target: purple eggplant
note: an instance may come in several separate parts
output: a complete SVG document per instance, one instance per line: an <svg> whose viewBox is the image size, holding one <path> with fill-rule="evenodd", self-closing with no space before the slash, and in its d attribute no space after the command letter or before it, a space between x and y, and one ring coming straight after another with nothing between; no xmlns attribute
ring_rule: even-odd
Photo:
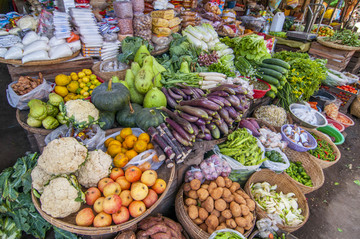
<svg viewBox="0 0 360 239"><path fill-rule="evenodd" d="M215 96L211 97L207 97L207 99L221 106L222 107L224 107L225 106L223 102L215 97Z"/></svg>
<svg viewBox="0 0 360 239"><path fill-rule="evenodd" d="M252 125L253 123L253 125L257 130L261 128L260 127L256 120L254 119L248 119L248 122L249 120Z"/></svg>
<svg viewBox="0 0 360 239"><path fill-rule="evenodd" d="M210 130L211 130L215 129L216 125L213 123L208 123L210 124L206 124L206 128Z"/></svg>
<svg viewBox="0 0 360 239"><path fill-rule="evenodd" d="M164 94L166 96L167 102L167 106L168 104L171 108L175 108L178 105L175 99L172 98L168 93L168 92L164 86L162 89L161 89Z"/></svg>
<svg viewBox="0 0 360 239"><path fill-rule="evenodd" d="M180 136L180 135L177 131L173 130L172 129L172 133L173 135L179 143L185 146L192 146L192 143L189 141Z"/></svg>
<svg viewBox="0 0 360 239"><path fill-rule="evenodd" d="M240 101L241 102L247 101L247 100L246 96L241 94L237 94L236 96Z"/></svg>
<svg viewBox="0 0 360 239"><path fill-rule="evenodd" d="M192 88L196 91L197 91L200 96L204 96L206 94L199 88Z"/></svg>
<svg viewBox="0 0 360 239"><path fill-rule="evenodd" d="M209 129L205 127L204 132L205 134L208 133L210 134L210 130Z"/></svg>
<svg viewBox="0 0 360 239"><path fill-rule="evenodd" d="M175 131L179 133L180 136L189 141L191 141L191 136L177 123L171 119L170 118L166 118L165 120Z"/></svg>
<svg viewBox="0 0 360 239"><path fill-rule="evenodd" d="M180 95L184 98L188 96L184 93L184 92L179 89L175 87L172 87L171 89L175 94Z"/></svg>
<svg viewBox="0 0 360 239"><path fill-rule="evenodd" d="M204 111L210 116L212 116L216 114L216 111L212 110L202 107L196 107Z"/></svg>
<svg viewBox="0 0 360 239"><path fill-rule="evenodd" d="M235 95L231 95L225 98L230 102L232 106L236 106L240 105L240 101Z"/></svg>
<svg viewBox="0 0 360 239"><path fill-rule="evenodd" d="M249 121L245 119L242 119L239 124L240 129L241 128L245 128L249 129L252 133L253 136L258 137L260 136L260 134L253 124Z"/></svg>
<svg viewBox="0 0 360 239"><path fill-rule="evenodd" d="M239 104L241 105L233 106L233 108L238 112L242 112L243 114L246 110L244 106L245 105Z"/></svg>
<svg viewBox="0 0 360 239"><path fill-rule="evenodd" d="M191 115L181 111L177 111L178 115L189 122L191 122L192 123L197 121L198 119L198 117Z"/></svg>
<svg viewBox="0 0 360 239"><path fill-rule="evenodd" d="M195 89L196 88L191 88L189 89L193 92L193 96L195 99L202 98L202 95L198 93Z"/></svg>
<svg viewBox="0 0 360 239"><path fill-rule="evenodd" d="M212 131L211 129L211 134L214 139L219 139L221 134L219 129L216 125L215 127Z"/></svg>
<svg viewBox="0 0 360 239"><path fill-rule="evenodd" d="M221 117L218 112L214 112L216 113L212 116L215 120L220 120L221 118Z"/></svg>
<svg viewBox="0 0 360 239"><path fill-rule="evenodd" d="M230 122L232 123L234 120L229 116L229 112L225 109L220 109L222 110L218 111L219 114L222 119L225 119L223 120L227 123L231 123Z"/></svg>
<svg viewBox="0 0 360 239"><path fill-rule="evenodd" d="M234 119L236 119L238 117L238 113L236 111L233 107L225 107L225 108L228 112L230 117Z"/></svg>
<svg viewBox="0 0 360 239"><path fill-rule="evenodd" d="M199 118L207 119L209 117L207 113L204 111L196 107L188 106L189 105L180 106L182 105L177 105L175 108L178 110L182 111L191 115L195 116Z"/></svg>
<svg viewBox="0 0 360 239"><path fill-rule="evenodd" d="M223 91L215 91L210 93L206 96L215 96L226 97L230 95L226 92L224 91Z"/></svg>
<svg viewBox="0 0 360 239"><path fill-rule="evenodd" d="M199 126L204 125L206 124L205 120L199 118L195 123L195 124Z"/></svg>
<svg viewBox="0 0 360 239"><path fill-rule="evenodd" d="M207 140L208 141L212 140L212 137L210 133L206 133L203 139L203 140Z"/></svg>
<svg viewBox="0 0 360 239"><path fill-rule="evenodd" d="M223 103L225 108L226 105L227 106L231 106L231 103L226 99L225 98L227 97L215 96L211 96L207 98L211 99L209 100L213 100L214 99Z"/></svg>
<svg viewBox="0 0 360 239"><path fill-rule="evenodd" d="M199 132L199 133L196 137L199 139L203 139L205 136L205 134L201 132Z"/></svg>
<svg viewBox="0 0 360 239"><path fill-rule="evenodd" d="M175 93L169 88L167 90L169 95L174 99L177 100L181 100L184 98L182 96Z"/></svg>
<svg viewBox="0 0 360 239"><path fill-rule="evenodd" d="M204 133L205 133L205 129L206 129L205 125L201 125L200 128L201 132Z"/></svg>
<svg viewBox="0 0 360 239"><path fill-rule="evenodd" d="M225 135L227 135L229 131L228 126L225 122L224 120L220 120L215 122L216 124L219 128L221 132Z"/></svg>
<svg viewBox="0 0 360 239"><path fill-rule="evenodd" d="M221 106L205 98L200 98L202 99L196 99L188 101L182 101L181 100L180 105L187 105L191 106L202 107L211 110L217 111L217 110L221 109Z"/></svg>
<svg viewBox="0 0 360 239"><path fill-rule="evenodd" d="M184 88L186 89L181 89L186 95L191 96L193 95L193 93L191 89L188 89Z"/></svg>
<svg viewBox="0 0 360 239"><path fill-rule="evenodd" d="M176 114L165 107L161 107L161 110L167 114L170 118L178 124L186 131L191 134L195 133L194 132L194 130L192 128L190 122L186 120L181 117L178 117Z"/></svg>
<svg viewBox="0 0 360 239"><path fill-rule="evenodd" d="M192 123L191 124L191 125L194 131L194 135L197 135L199 133L199 129L198 126Z"/></svg>
<svg viewBox="0 0 360 239"><path fill-rule="evenodd" d="M229 94L231 95L235 95L236 94L234 90L235 89L231 89L235 86L232 85L232 87L230 87L226 85L223 85L213 88L210 89L210 92L220 91L224 91Z"/></svg>

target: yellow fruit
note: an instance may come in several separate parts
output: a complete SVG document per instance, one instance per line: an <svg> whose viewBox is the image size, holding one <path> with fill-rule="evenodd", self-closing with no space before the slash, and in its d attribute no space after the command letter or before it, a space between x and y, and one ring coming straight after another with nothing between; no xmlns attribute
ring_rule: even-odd
<svg viewBox="0 0 360 239"><path fill-rule="evenodd" d="M93 90L90 90L89 93L91 96L93 92Z"/></svg>
<svg viewBox="0 0 360 239"><path fill-rule="evenodd" d="M78 80L79 83L83 83L83 80L81 79Z"/></svg>
<svg viewBox="0 0 360 239"><path fill-rule="evenodd" d="M126 143L126 145L129 149L133 148L136 141L137 141L137 137L133 135L129 135L127 136L126 137L124 143Z"/></svg>
<svg viewBox="0 0 360 239"><path fill-rule="evenodd" d="M56 85L60 86L64 86L70 83L71 79L69 79L69 77L63 74L59 74L61 75L57 75L55 78L55 81Z"/></svg>
<svg viewBox="0 0 360 239"><path fill-rule="evenodd" d="M89 89L92 84L89 82L86 84L87 87L88 85Z"/></svg>
<svg viewBox="0 0 360 239"><path fill-rule="evenodd" d="M96 75L92 74L90 76L91 81L92 80L97 80L97 79Z"/></svg>
<svg viewBox="0 0 360 239"><path fill-rule="evenodd" d="M123 147L121 149L121 153L124 153L124 155L127 151L127 149Z"/></svg>
<svg viewBox="0 0 360 239"><path fill-rule="evenodd" d="M149 143L147 146L147 150L152 149L154 149L154 147L152 143Z"/></svg>
<svg viewBox="0 0 360 239"><path fill-rule="evenodd" d="M121 146L117 145L110 145L107 150L107 152L111 157L115 157L117 154L121 152Z"/></svg>
<svg viewBox="0 0 360 239"><path fill-rule="evenodd" d="M138 138L138 140L143 140L147 143L151 142L150 141L150 136L146 133L141 133Z"/></svg>
<svg viewBox="0 0 360 239"><path fill-rule="evenodd" d="M70 75L70 76L73 81L75 81L79 80L79 78L77 74L75 73L73 74Z"/></svg>
<svg viewBox="0 0 360 239"><path fill-rule="evenodd" d="M123 153L119 153L114 157L113 162L114 166L118 168L121 168L125 166L129 161L128 157Z"/></svg>
<svg viewBox="0 0 360 239"><path fill-rule="evenodd" d="M124 139L120 136L120 134L116 136L115 139L122 143L123 141L124 143Z"/></svg>
<svg viewBox="0 0 360 239"><path fill-rule="evenodd" d="M139 154L134 150L133 149L131 150L126 151L125 155L126 155L129 160L130 160Z"/></svg>
<svg viewBox="0 0 360 239"><path fill-rule="evenodd" d="M85 76L85 77L82 78L82 79L84 83L87 83L91 80L89 78Z"/></svg>
<svg viewBox="0 0 360 239"><path fill-rule="evenodd" d="M82 95L86 92L83 88L81 91L80 91L81 96Z"/></svg>
<svg viewBox="0 0 360 239"><path fill-rule="evenodd" d="M137 140L134 144L134 149L137 153L141 153L145 151L147 147L147 143L143 140Z"/></svg>
<svg viewBox="0 0 360 239"><path fill-rule="evenodd" d="M88 74L88 76L92 74L92 71L89 69L83 69L83 71L87 76Z"/></svg>
<svg viewBox="0 0 360 239"><path fill-rule="evenodd" d="M84 91L83 96L87 97L91 94L89 92L85 92Z"/></svg>
<svg viewBox="0 0 360 239"><path fill-rule="evenodd" d="M104 144L106 148L108 147L110 142L116 139L112 138L107 138L109 139L105 140Z"/></svg>
<svg viewBox="0 0 360 239"><path fill-rule="evenodd" d="M127 138L125 137L132 134L132 129L130 128L125 128L123 129L122 129L120 133L120 137L122 137L123 139Z"/></svg>
<svg viewBox="0 0 360 239"><path fill-rule="evenodd" d="M112 145L117 145L121 147L122 145L120 141L118 141L115 139L116 140L111 140L113 141L109 142L108 147L110 147Z"/></svg>
<svg viewBox="0 0 360 239"><path fill-rule="evenodd" d="M94 85L90 85L90 87L88 88L93 89L97 87Z"/></svg>
<svg viewBox="0 0 360 239"><path fill-rule="evenodd" d="M80 83L79 86L81 88L83 88L87 85L84 83Z"/></svg>
<svg viewBox="0 0 360 239"><path fill-rule="evenodd" d="M83 72L79 72L78 75L79 78L81 78L85 77L86 74Z"/></svg>
<svg viewBox="0 0 360 239"><path fill-rule="evenodd" d="M66 87L64 86L55 86L55 90L54 88L55 93L56 93L61 96L64 97L67 95L68 95L68 91Z"/></svg>
<svg viewBox="0 0 360 239"><path fill-rule="evenodd" d="M83 90L88 91L89 89L89 87L84 87Z"/></svg>
<svg viewBox="0 0 360 239"><path fill-rule="evenodd" d="M122 143L122 147L126 149L130 149L127 145L125 141Z"/></svg>
<svg viewBox="0 0 360 239"><path fill-rule="evenodd" d="M101 85L101 82L97 82L96 85L97 86Z"/></svg>
<svg viewBox="0 0 360 239"><path fill-rule="evenodd" d="M76 81L71 81L67 86L68 91L74 93L76 92L79 87L79 83Z"/></svg>
<svg viewBox="0 0 360 239"><path fill-rule="evenodd" d="M94 82L92 83L96 84L101 83L96 79L92 81Z"/></svg>

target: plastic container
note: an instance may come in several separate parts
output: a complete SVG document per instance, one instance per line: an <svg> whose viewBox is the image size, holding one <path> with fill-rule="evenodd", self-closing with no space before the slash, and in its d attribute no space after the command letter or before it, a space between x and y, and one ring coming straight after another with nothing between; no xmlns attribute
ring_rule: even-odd
<svg viewBox="0 0 360 239"><path fill-rule="evenodd" d="M308 131L304 130L307 134L310 142L311 147L304 147L297 144L292 141L285 135L284 130L287 126L291 126L293 129L294 125L288 124L286 124L281 127L281 131L282 139L287 142L288 142L288 147L298 152L305 152L309 150L314 149L317 147L317 142L315 139ZM302 129L301 126L300 129Z"/></svg>
<svg viewBox="0 0 360 239"><path fill-rule="evenodd" d="M324 90L321 90L321 89L316 93L317 94L310 97L310 101L319 103L318 104L318 105L323 112L324 108L324 107L326 103L331 103L335 102L336 98L335 96Z"/></svg>
<svg viewBox="0 0 360 239"><path fill-rule="evenodd" d="M262 80L258 79L258 81L262 82L268 86L268 89L266 90L259 90L255 89L253 90L254 92L254 96L253 94L254 99L262 98L271 88L271 86L266 82Z"/></svg>
<svg viewBox="0 0 360 239"><path fill-rule="evenodd" d="M227 8L230 8L231 9L235 7L236 5L236 1L229 1L227 4Z"/></svg>
<svg viewBox="0 0 360 239"><path fill-rule="evenodd" d="M335 138L334 144L336 145L340 145L344 143L345 139L344 137L337 129L330 125L326 125L328 126L322 127L317 128L317 130L327 135L327 136Z"/></svg>
<svg viewBox="0 0 360 239"><path fill-rule="evenodd" d="M342 124L345 128L352 126L356 125L355 124L355 123L351 118L344 114L340 112L338 112L338 114L347 119L352 123L344 123L338 120L338 118L336 119L332 118L328 116L326 117L329 118L333 120L338 123Z"/></svg>
<svg viewBox="0 0 360 239"><path fill-rule="evenodd" d="M344 125L343 125L340 123L332 119L327 119L328 121L328 125L331 125L335 127L339 132L343 132L345 129Z"/></svg>
<svg viewBox="0 0 360 239"><path fill-rule="evenodd" d="M270 28L270 32L278 32L282 31L283 26L284 24L285 18L285 14L282 12L278 12L278 14L277 12L273 18L272 23Z"/></svg>

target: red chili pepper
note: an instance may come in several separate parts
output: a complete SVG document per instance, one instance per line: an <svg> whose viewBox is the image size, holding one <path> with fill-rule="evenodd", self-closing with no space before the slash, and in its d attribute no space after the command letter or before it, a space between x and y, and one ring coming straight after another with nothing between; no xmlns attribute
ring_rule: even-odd
<svg viewBox="0 0 360 239"><path fill-rule="evenodd" d="M323 152L327 155L328 155L328 152L326 151Z"/></svg>
<svg viewBox="0 0 360 239"><path fill-rule="evenodd" d="M320 160L320 155L318 153L318 157Z"/></svg>

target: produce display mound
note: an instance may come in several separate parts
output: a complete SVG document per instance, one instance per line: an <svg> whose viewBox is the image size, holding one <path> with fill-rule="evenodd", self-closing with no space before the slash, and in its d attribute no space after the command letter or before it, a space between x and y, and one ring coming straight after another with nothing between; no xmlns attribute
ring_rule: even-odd
<svg viewBox="0 0 360 239"><path fill-rule="evenodd" d="M287 226L280 224L276 224L280 229L286 232L292 232L297 230L303 226L307 221L309 217L309 208L305 196L298 187L283 174L278 174L268 169L263 169L254 173L248 180L244 188L245 192L254 200L254 198L251 192L251 185L257 183L267 182L272 185L277 185L276 191L279 192L281 191L286 194L289 193L294 193L297 200L298 205L302 210L302 215L305 217L302 223L296 226ZM268 218L267 213L261 209L256 204L256 213L259 220L263 218Z"/></svg>
<svg viewBox="0 0 360 239"><path fill-rule="evenodd" d="M152 214L153 211L162 203L168 192L173 182L175 175L175 167L172 167L170 173L169 170L164 163L157 171L159 177L165 180L167 186L165 190L154 204L149 208L143 214L124 223L116 225L112 225L107 227L85 227L76 225L75 220L77 212L72 214L65 218L56 218L52 217L44 212L41 208L41 204L39 199L32 193L32 200L35 207L42 217L51 224L57 227L70 232L83 235L87 235L91 236L109 234L114 233L128 229L140 222L143 219ZM83 203L79 211L85 208L91 208L91 206Z"/></svg>
<svg viewBox="0 0 360 239"><path fill-rule="evenodd" d="M289 148L286 148L285 151L286 156L288 157L289 161L296 162L301 162L306 172L309 176L311 179L313 186L313 187L306 186L301 183L298 182L294 179L284 172L283 174L291 181L300 189L302 193L307 194L314 191L318 189L323 185L325 180L322 168L316 162L311 159L308 153L298 152L293 150Z"/></svg>
<svg viewBox="0 0 360 239"><path fill-rule="evenodd" d="M189 235L192 239L200 239L209 238L210 234L205 231L202 230L199 226L195 224L189 216L185 208L184 199L184 183L180 188L176 196L175 202L175 206L176 216L179 222L180 222L184 229ZM242 235L246 237L248 237L251 233L255 225L256 219L255 210L253 214L252 228ZM239 190L245 191L240 188ZM250 196L249 192L247 194Z"/></svg>
<svg viewBox="0 0 360 239"><path fill-rule="evenodd" d="M27 131L34 134L37 134L45 136L51 133L53 130L42 128L43 127L39 128L29 126L26 122L28 117L29 111L30 110L21 110L17 109L16 112L16 118L21 127L25 129Z"/></svg>
<svg viewBox="0 0 360 239"><path fill-rule="evenodd" d="M11 64L11 65L30 66L35 66L52 65L57 64L74 58L78 56L80 52L80 50L69 56L52 60L33 61L25 63L24 65L22 62L22 60L16 60L8 59L8 60L1 57L0 58L0 63Z"/></svg>
<svg viewBox="0 0 360 239"><path fill-rule="evenodd" d="M310 159L317 163L322 169L327 168L333 165L339 161L341 157L341 153L337 146L335 145L329 137L322 133L318 131L313 129L309 129L305 128L305 130L309 131L309 132L314 134L322 140L326 141L330 145L334 152L336 159L333 161L328 161L322 160L316 157L315 157L308 152L305 152L309 155Z"/></svg>
<svg viewBox="0 0 360 239"><path fill-rule="evenodd" d="M318 42L322 45L328 47L340 50L352 51L356 51L360 50L360 47L354 47L340 44L334 43L336 42L327 41L323 38L327 38L325 37L317 37L317 42Z"/></svg>

